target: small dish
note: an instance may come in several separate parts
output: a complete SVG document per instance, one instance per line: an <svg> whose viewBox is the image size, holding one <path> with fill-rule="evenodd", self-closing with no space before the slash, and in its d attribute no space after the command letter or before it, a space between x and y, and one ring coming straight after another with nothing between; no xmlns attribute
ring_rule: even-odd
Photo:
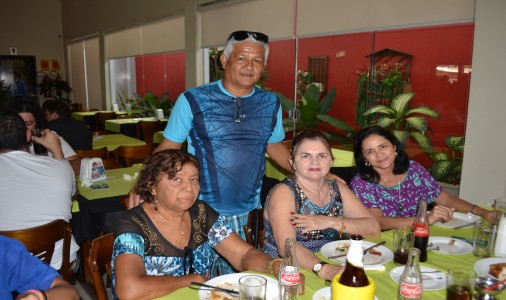
<svg viewBox="0 0 506 300"><path fill-rule="evenodd" d="M491 258L485 258L477 261L474 265L474 269L476 273L480 276L484 277L488 277L496 279L499 279L488 273L491 264L506 263L506 258L500 257L493 257Z"/></svg>
<svg viewBox="0 0 506 300"><path fill-rule="evenodd" d="M382 265L392 260L393 258L393 252L385 246L379 246L374 248L374 249L382 253L379 255L373 255L368 252L364 256L364 265L370 266L373 265ZM336 255L345 254L348 250L342 251L335 249L340 245L349 245L350 242L345 240L338 240L340 241L335 241L325 244L320 250L323 256L327 258ZM362 246L364 249L368 247L373 246L375 243L367 241L363 241ZM342 263L346 262L346 255L341 257L329 260L340 262Z"/></svg>
<svg viewBox="0 0 506 300"><path fill-rule="evenodd" d="M471 213L464 214L459 212L455 212L454 211L452 220L449 221L444 223L438 222L437 222L433 224L442 227L447 227L451 228L465 225L469 225L472 223L476 222L479 218L479 217Z"/></svg>
<svg viewBox="0 0 506 300"><path fill-rule="evenodd" d="M451 238L445 237L433 237L429 237L429 242L435 247L439 248L432 251L435 252L454 255L459 254L465 254L473 252L473 247L468 243L458 239L454 239L454 245L449 245Z"/></svg>

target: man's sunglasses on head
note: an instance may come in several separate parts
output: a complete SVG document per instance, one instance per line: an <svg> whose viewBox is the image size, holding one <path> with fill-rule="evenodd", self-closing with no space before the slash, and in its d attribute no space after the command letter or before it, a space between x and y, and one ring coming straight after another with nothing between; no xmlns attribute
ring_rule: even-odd
<svg viewBox="0 0 506 300"><path fill-rule="evenodd" d="M268 43L268 36L264 34L259 32L241 31L235 31L230 34L227 40L227 43L230 39L234 38L237 41L241 41L245 40L251 36L256 40L266 44Z"/></svg>

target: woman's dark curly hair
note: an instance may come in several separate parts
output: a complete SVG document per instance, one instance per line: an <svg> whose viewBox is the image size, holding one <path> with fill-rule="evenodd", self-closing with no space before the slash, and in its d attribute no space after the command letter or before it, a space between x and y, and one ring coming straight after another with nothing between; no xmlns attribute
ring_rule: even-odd
<svg viewBox="0 0 506 300"><path fill-rule="evenodd" d="M151 191L165 175L169 179L175 178L176 174L181 171L184 165L188 164L192 164L199 170L199 163L196 157L181 150L175 149L170 149L154 153L145 161L139 175L139 177L133 190L145 201L150 203L155 200Z"/></svg>
<svg viewBox="0 0 506 300"><path fill-rule="evenodd" d="M378 125L374 125L363 129L357 134L354 144L354 159L359 176L363 179L372 182L379 182L380 176L374 169L372 166L366 166L366 161L363 155L362 143L365 139L372 135L376 135L384 137L393 144L396 150L397 154L394 161L394 174L403 174L409 169L409 159L406 153L404 152L403 147L398 139L388 130Z"/></svg>

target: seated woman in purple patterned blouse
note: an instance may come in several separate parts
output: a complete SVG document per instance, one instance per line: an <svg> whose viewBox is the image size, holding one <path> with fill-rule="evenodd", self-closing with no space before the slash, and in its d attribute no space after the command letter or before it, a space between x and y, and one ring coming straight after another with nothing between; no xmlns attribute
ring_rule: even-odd
<svg viewBox="0 0 506 300"><path fill-rule="evenodd" d="M326 264L322 264L315 254L325 244L340 239L343 233L359 234L365 237L374 237L379 236L380 232L379 224L360 201L346 185L336 180L327 180L326 176L330 169L333 160L329 144L321 132L314 130L300 132L293 140L289 162L293 170L293 175L285 179L271 190L264 209L264 252L274 257L280 257L284 252L284 243L287 238L296 238L296 251L301 267L314 272L320 277L329 280L344 270L343 266Z"/></svg>
<svg viewBox="0 0 506 300"><path fill-rule="evenodd" d="M391 229L406 226L412 226L419 202L423 199L430 203L434 202L438 204L428 213L429 224L433 224L439 221L444 222L451 220L455 210L472 213L488 219L492 219L492 212L479 207L459 198L446 193L430 174L427 170L415 161L410 161L407 155L403 150L399 140L388 130L380 126L373 126L362 129L357 135L354 146L354 157L358 173L352 180L350 184L351 188L373 215L377 218L383 230Z"/></svg>

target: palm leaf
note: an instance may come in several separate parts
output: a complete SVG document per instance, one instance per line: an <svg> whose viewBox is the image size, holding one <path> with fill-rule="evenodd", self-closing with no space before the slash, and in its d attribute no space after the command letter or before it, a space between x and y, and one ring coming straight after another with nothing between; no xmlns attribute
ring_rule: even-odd
<svg viewBox="0 0 506 300"><path fill-rule="evenodd" d="M413 138L424 152L428 153L432 153L433 151L431 142L429 138L424 134L420 132L416 131L411 131L410 134L411 138Z"/></svg>
<svg viewBox="0 0 506 300"><path fill-rule="evenodd" d="M446 176L450 173L451 166L451 162L449 161L436 161L431 169L431 173L436 180L444 180Z"/></svg>
<svg viewBox="0 0 506 300"><path fill-rule="evenodd" d="M328 115L317 115L317 118L324 122L328 123L334 127L338 129L340 129L350 133L355 131L354 130L354 129L349 126L343 121L335 118Z"/></svg>
<svg viewBox="0 0 506 300"><path fill-rule="evenodd" d="M426 119L420 116L413 116L405 119L406 123L409 127L413 128L423 133L427 130L428 127Z"/></svg>
<svg viewBox="0 0 506 300"><path fill-rule="evenodd" d="M408 93L406 93L400 94L393 99L389 105L391 109L397 112L397 116L404 116L409 107L409 101L413 98L415 94L411 92Z"/></svg>
<svg viewBox="0 0 506 300"><path fill-rule="evenodd" d="M365 116L375 113L381 113L386 114L391 116L395 116L396 112L396 111L390 108L383 105L379 105L375 106L365 112L364 115Z"/></svg>
<svg viewBox="0 0 506 300"><path fill-rule="evenodd" d="M275 93L280 101L283 110L284 110L288 112L289 110L293 110L294 106L294 101L288 98L284 95L278 92L275 92Z"/></svg>
<svg viewBox="0 0 506 300"><path fill-rule="evenodd" d="M431 155L431 158L435 161L451 160L450 159L450 155L448 153L444 152L436 152Z"/></svg>
<svg viewBox="0 0 506 300"><path fill-rule="evenodd" d="M462 152L462 151L459 150L462 149L463 151L464 141L464 137L460 136L448 136L447 138L446 136L445 142L446 144L450 149Z"/></svg>
<svg viewBox="0 0 506 300"><path fill-rule="evenodd" d="M409 137L409 132L406 131L392 130L392 132L400 142L403 146L404 145L406 141Z"/></svg>
<svg viewBox="0 0 506 300"><path fill-rule="evenodd" d="M436 111L429 107L425 106L421 105L423 106L420 106L413 108L406 112L406 115L417 113L429 116L435 118L440 118L440 115Z"/></svg>
<svg viewBox="0 0 506 300"><path fill-rule="evenodd" d="M336 89L332 88L323 98L319 103L317 109L317 110L320 115L324 115L328 113L330 110L334 102L336 95Z"/></svg>
<svg viewBox="0 0 506 300"><path fill-rule="evenodd" d="M377 125L378 125L382 127L387 128L394 124L395 121L396 120L391 118L385 117L379 119Z"/></svg>

